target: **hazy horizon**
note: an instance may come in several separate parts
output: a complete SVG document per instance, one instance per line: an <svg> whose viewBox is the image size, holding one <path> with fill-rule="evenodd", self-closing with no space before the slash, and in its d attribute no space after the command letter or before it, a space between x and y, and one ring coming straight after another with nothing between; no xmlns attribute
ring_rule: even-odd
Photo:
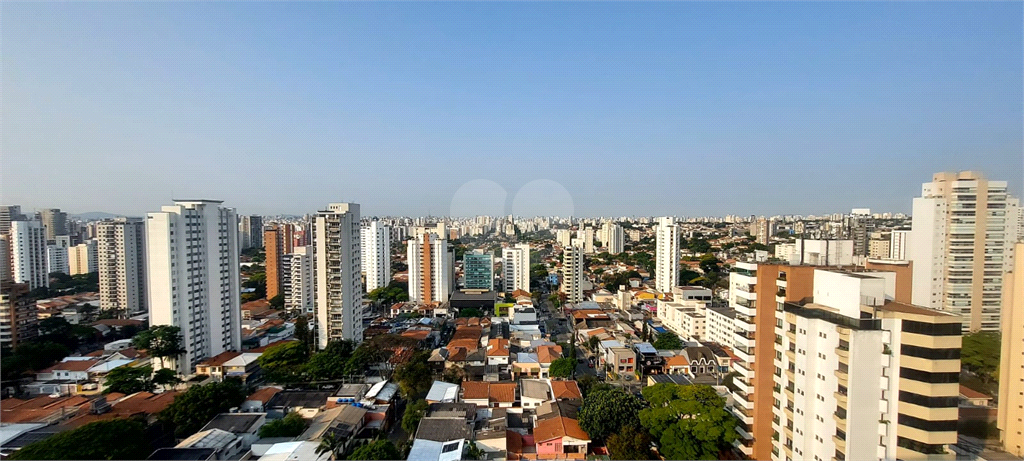
<svg viewBox="0 0 1024 461"><path fill-rule="evenodd" d="M437 216L449 213L602 216L822 215L869 207L874 212L910 213L912 200L937 171L979 170L990 179L1008 181L1012 195L1022 196L1024 41L1021 3L830 2L826 3L372 3L4 2L0 6L2 107L0 113L0 201L27 209L60 208L70 213L99 212L143 216L180 197L212 197L246 215L310 214L330 202L359 202L363 216Z"/></svg>

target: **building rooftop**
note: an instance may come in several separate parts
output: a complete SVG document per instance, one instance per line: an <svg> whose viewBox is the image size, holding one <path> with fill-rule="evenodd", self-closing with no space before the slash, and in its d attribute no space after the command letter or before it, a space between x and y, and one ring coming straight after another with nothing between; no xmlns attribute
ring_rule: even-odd
<svg viewBox="0 0 1024 461"><path fill-rule="evenodd" d="M582 400L582 393L576 381L571 381L551 380L551 386L554 394L554 398L558 400L569 399L578 400Z"/></svg>
<svg viewBox="0 0 1024 461"><path fill-rule="evenodd" d="M890 301L881 306L881 310L926 316L943 317L950 317L958 319L960 317L950 313L909 304L894 301Z"/></svg>
<svg viewBox="0 0 1024 461"><path fill-rule="evenodd" d="M253 426L257 424L265 415L264 413L221 413L216 416L200 430L218 429L237 434L254 432Z"/></svg>
<svg viewBox="0 0 1024 461"><path fill-rule="evenodd" d="M326 405L326 400L332 397L332 391L290 390L282 390L272 397L267 403L267 408L293 408L297 407L308 408L318 408Z"/></svg>
<svg viewBox="0 0 1024 461"><path fill-rule="evenodd" d="M215 448L160 448L155 451L149 456L148 460L186 461L200 461L213 459L216 452Z"/></svg>
<svg viewBox="0 0 1024 461"><path fill-rule="evenodd" d="M522 396L536 399L549 400L552 398L551 394L551 390L547 382L543 380L525 379L520 380L522 388Z"/></svg>
<svg viewBox="0 0 1024 461"><path fill-rule="evenodd" d="M541 442L564 437L570 437L581 440L590 440L589 435L581 429L577 421L563 416L541 420L534 429L534 438L536 442Z"/></svg>
<svg viewBox="0 0 1024 461"><path fill-rule="evenodd" d="M430 440L440 442L472 438L472 431L464 418L452 417L426 417L421 419L415 435L415 439Z"/></svg>

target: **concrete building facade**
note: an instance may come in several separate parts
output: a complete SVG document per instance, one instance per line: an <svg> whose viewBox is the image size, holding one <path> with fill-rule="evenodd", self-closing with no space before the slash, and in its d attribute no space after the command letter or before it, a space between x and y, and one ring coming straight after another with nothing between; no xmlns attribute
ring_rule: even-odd
<svg viewBox="0 0 1024 461"><path fill-rule="evenodd" d="M361 265L365 280L365 290L369 292L381 287L385 287L391 282L391 227L375 220L361 229Z"/></svg>
<svg viewBox="0 0 1024 461"><path fill-rule="evenodd" d="M659 291L668 293L678 282L680 263L680 241L679 228L672 217L663 217L658 220L656 231L656 251L655 288Z"/></svg>
<svg viewBox="0 0 1024 461"><path fill-rule="evenodd" d="M997 426L1000 432L1000 440L1005 451L1019 457L1024 457L1024 391L1024 243L1018 242L1014 244L1015 259L1012 271L1006 274L1003 295L1001 350L999 372L999 402L997 418Z"/></svg>
<svg viewBox="0 0 1024 461"><path fill-rule="evenodd" d="M583 288L584 252L582 244L574 241L574 243L563 250L562 274L563 278L562 280L561 291L567 295L566 303L579 303L583 301Z"/></svg>
<svg viewBox="0 0 1024 461"><path fill-rule="evenodd" d="M317 213L314 223L314 265L316 301L315 306L317 321L317 344L320 349L325 348L330 340L346 339L360 342L363 336L363 292L361 280L360 215L360 205L353 203L332 203L324 210Z"/></svg>
<svg viewBox="0 0 1024 461"><path fill-rule="evenodd" d="M520 243L510 247L505 247L502 251L503 258L502 262L503 282L503 288L506 293L510 293L517 290L530 291L529 281L530 261L530 247L528 243Z"/></svg>
<svg viewBox="0 0 1024 461"><path fill-rule="evenodd" d="M188 374L203 360L226 351L241 349L241 322L238 232L236 227L237 219L234 209L222 207L219 200L175 200L174 205L162 206L161 211L148 213L146 220L146 291L151 325L172 325L180 328L186 352L174 363L180 373Z"/></svg>
<svg viewBox="0 0 1024 461"><path fill-rule="evenodd" d="M914 262L914 284L913 303L961 315L965 331L999 331L1004 273L1013 265L1012 244L1018 237L1019 200L1008 195L1006 181L988 181L978 172L956 173L936 173L931 182L922 185L922 196L914 199L911 244L908 258Z"/></svg>
<svg viewBox="0 0 1024 461"><path fill-rule="evenodd" d="M411 301L417 301L427 303L444 303L450 298L455 288L454 279L454 254L447 240L432 232L421 234L407 242L407 258L409 270L409 296Z"/></svg>
<svg viewBox="0 0 1024 461"><path fill-rule="evenodd" d="M85 274L93 272L98 272L98 247L96 239L91 239L69 248L68 255L69 275L73 275Z"/></svg>
<svg viewBox="0 0 1024 461"><path fill-rule="evenodd" d="M100 308L104 310L114 310L125 316L137 314L148 310L146 289L147 283L146 250L146 235L145 220L134 218L119 218L100 222L97 226L97 268L99 276Z"/></svg>
<svg viewBox="0 0 1024 461"><path fill-rule="evenodd" d="M10 254L13 278L16 283L26 283L31 290L41 287L49 287L49 280L47 270L48 257L47 255L46 230L39 221L15 221L11 223L10 246Z"/></svg>

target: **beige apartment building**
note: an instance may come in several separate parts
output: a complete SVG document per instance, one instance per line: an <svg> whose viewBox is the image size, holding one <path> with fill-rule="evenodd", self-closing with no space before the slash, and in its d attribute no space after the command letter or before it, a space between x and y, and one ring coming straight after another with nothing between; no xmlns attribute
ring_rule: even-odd
<svg viewBox="0 0 1024 461"><path fill-rule="evenodd" d="M1004 450L1019 457L1024 457L1024 380L1024 243L1018 242L1014 245L1015 261L1012 270L1004 278L1002 329L1002 341L999 383L999 402L997 424Z"/></svg>

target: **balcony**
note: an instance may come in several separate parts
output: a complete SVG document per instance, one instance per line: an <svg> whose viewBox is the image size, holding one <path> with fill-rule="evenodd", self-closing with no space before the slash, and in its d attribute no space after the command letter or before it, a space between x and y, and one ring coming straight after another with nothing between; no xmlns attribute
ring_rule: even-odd
<svg viewBox="0 0 1024 461"><path fill-rule="evenodd" d="M840 384L846 385L848 382L849 377L847 371L846 371L839 369L834 372L834 374L839 380Z"/></svg>

